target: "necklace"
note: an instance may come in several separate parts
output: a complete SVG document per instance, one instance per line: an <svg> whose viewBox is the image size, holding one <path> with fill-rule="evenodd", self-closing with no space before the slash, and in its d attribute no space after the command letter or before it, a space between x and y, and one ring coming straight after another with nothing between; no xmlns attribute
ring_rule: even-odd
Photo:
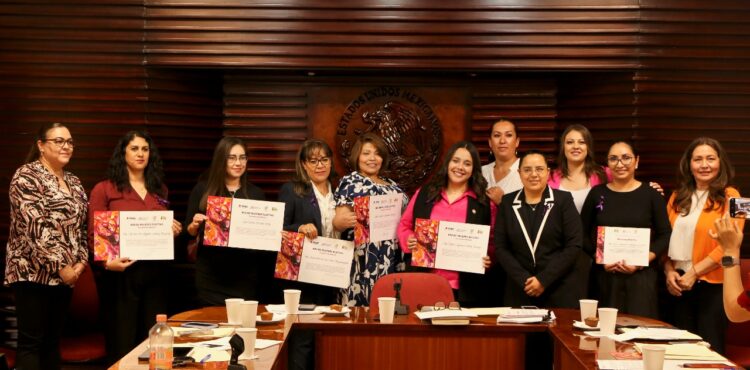
<svg viewBox="0 0 750 370"><path fill-rule="evenodd" d="M692 212L696 210L703 205L704 201L705 201L704 197L708 194L708 190L706 190L701 193L700 194L698 190L696 190L694 194L695 199L695 203L692 208L691 211Z"/></svg>
<svg viewBox="0 0 750 370"><path fill-rule="evenodd" d="M540 203L533 204L533 205L529 203L525 203L531 208L531 210L535 212L537 208Z"/></svg>

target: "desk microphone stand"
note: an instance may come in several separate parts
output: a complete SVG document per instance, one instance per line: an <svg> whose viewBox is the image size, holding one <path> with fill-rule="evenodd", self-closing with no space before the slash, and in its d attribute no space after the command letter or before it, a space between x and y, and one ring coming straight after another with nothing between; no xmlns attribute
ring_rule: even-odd
<svg viewBox="0 0 750 370"><path fill-rule="evenodd" d="M244 352L244 340L238 335L236 334L232 336L229 342L231 347L231 355L230 362L228 366L227 370L247 370L246 366L238 363L238 358L240 354Z"/></svg>
<svg viewBox="0 0 750 370"><path fill-rule="evenodd" d="M408 305L401 305L400 291L402 284L402 280L400 279L394 282L393 289L394 287L396 301L395 304L395 309L394 313L397 315L408 315L409 311Z"/></svg>

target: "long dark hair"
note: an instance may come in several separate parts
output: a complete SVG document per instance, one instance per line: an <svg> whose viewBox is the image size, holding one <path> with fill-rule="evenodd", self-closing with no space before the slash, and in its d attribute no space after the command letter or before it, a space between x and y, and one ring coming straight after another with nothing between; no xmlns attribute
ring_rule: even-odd
<svg viewBox="0 0 750 370"><path fill-rule="evenodd" d="M561 175L561 178L565 178L569 176L568 162L565 153L565 141L568 134L573 131L579 132L582 136L587 147L587 154L584 160L584 171L588 180L593 176L597 176L601 184L607 182L607 178L606 174L600 165L596 161L594 157L594 141L590 132L585 126L578 124L574 124L567 127L560 136L559 151L557 161Z"/></svg>
<svg viewBox="0 0 750 370"><path fill-rule="evenodd" d="M61 123L55 122L44 124L40 127L31 146L30 150L25 159L24 164L29 163L35 161L39 159L41 154L38 147L38 141L43 141L43 142L47 139L46 136L49 131L55 128L68 128Z"/></svg>
<svg viewBox="0 0 750 370"><path fill-rule="evenodd" d="M201 199L199 206L200 210L205 211L208 196L213 195L218 196L222 196L226 194L227 158L233 147L237 145L241 146L247 154L246 145L242 139L234 137L225 137L220 140L215 149L210 167L208 173L206 184L206 190ZM238 191L243 197L248 198L247 187L247 171L245 171L240 178L240 187Z"/></svg>
<svg viewBox="0 0 750 370"><path fill-rule="evenodd" d="M481 167L479 154L477 148L470 141L459 141L451 146L445 155L441 166L425 187L425 191L427 191L427 200L434 201L448 184L448 166L456 151L461 148L465 149L470 153L472 160L472 173L468 183L469 188L475 193L479 202L486 203L488 199L486 195L487 183L481 172Z"/></svg>
<svg viewBox="0 0 750 370"><path fill-rule="evenodd" d="M333 161L334 157L333 152L329 145L324 141L317 139L307 139L299 148L295 161L295 173L292 179L293 187L294 192L299 196L308 196L311 190L310 179L304 167L304 163L316 152L322 152L327 158L329 156L331 169L327 180L333 185L337 175L335 171Z"/></svg>
<svg viewBox="0 0 750 370"><path fill-rule="evenodd" d="M696 182L691 170L690 165L694 151L698 146L705 145L709 146L715 150L718 155L720 163L719 172L717 176L709 185L708 195L705 210L710 210L714 209L723 210L726 199L725 191L727 187L731 185L734 178L734 169L723 146L717 140L707 137L700 137L693 140L687 147L680 160L677 175L678 186L675 191L675 198L672 206L674 211L686 215L691 208L692 202L692 195L696 190Z"/></svg>
<svg viewBox="0 0 750 370"><path fill-rule="evenodd" d="M155 194L164 197L163 180L164 176L163 171L163 163L160 157L159 152L153 140L148 133L141 131L134 130L128 132L120 138L114 149L113 153L109 161L109 165L106 177L117 186L118 191L122 191L130 186L127 164L125 160L125 154L129 143L137 137L144 139L147 143L149 147L149 156L148 163L144 171L144 176L146 188L149 193Z"/></svg>

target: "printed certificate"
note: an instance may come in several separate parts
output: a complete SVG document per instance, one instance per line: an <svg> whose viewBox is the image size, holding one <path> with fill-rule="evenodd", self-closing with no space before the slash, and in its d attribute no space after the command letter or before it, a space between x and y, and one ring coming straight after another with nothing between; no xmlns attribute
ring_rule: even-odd
<svg viewBox="0 0 750 370"><path fill-rule="evenodd" d="M138 260L174 260L174 239L172 230L173 218L173 211L97 211L94 215L94 259L99 261L122 257Z"/></svg>
<svg viewBox="0 0 750 370"><path fill-rule="evenodd" d="M321 237L313 239L306 239L302 233L284 231L281 247L277 257L274 277L278 278L340 288L347 288L350 283L350 275L354 249L354 242Z"/></svg>
<svg viewBox="0 0 750 370"><path fill-rule="evenodd" d="M415 219L415 236L417 240L417 246L412 252L412 265L417 266L482 274L486 271L483 266L482 258L487 255L490 232L490 226L423 219Z"/></svg>
<svg viewBox="0 0 750 370"><path fill-rule="evenodd" d="M627 265L636 266L648 266L649 249L650 243L650 229L642 228L607 227L599 226L597 230L597 241L596 262L599 264L609 264L624 260Z"/></svg>
<svg viewBox="0 0 750 370"><path fill-rule="evenodd" d="M284 203L221 197L209 196L207 200L206 222L204 233L204 245L273 251L278 251L281 241L281 233L283 226Z"/></svg>
<svg viewBox="0 0 750 370"><path fill-rule="evenodd" d="M354 199L354 210L357 220L355 227L355 236L354 243L357 245L395 239L398 225L401 217L403 195L399 193L390 194L360 197Z"/></svg>

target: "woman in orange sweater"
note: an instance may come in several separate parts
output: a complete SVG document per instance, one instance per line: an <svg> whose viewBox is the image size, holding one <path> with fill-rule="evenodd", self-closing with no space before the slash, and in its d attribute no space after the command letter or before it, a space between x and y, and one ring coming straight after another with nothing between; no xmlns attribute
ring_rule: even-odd
<svg viewBox="0 0 750 370"><path fill-rule="evenodd" d="M717 140L701 136L689 144L680 161L678 175L679 185L670 198L667 208L673 229L670 240L668 257L665 262L666 287L672 298L671 306L673 311L670 316L674 325L698 334L716 350L721 353L724 349L724 339L727 322L724 312L722 294L723 271L721 267L722 249L716 241L709 236L709 230L713 228L714 221L722 217L729 197L739 197L739 192L730 185L734 176L734 170L724 149Z"/></svg>

